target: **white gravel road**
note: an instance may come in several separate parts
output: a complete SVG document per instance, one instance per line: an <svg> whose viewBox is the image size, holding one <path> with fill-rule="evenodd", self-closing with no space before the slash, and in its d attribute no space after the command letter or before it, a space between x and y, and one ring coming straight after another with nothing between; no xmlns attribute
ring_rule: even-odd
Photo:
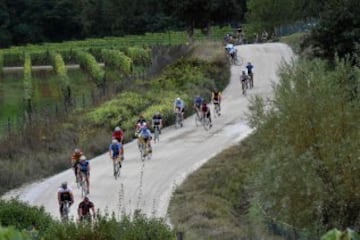
<svg viewBox="0 0 360 240"><path fill-rule="evenodd" d="M245 65L231 66L231 80L229 86L223 91L222 116L213 120L214 126L209 132L200 127L196 128L193 115L186 119L182 130L171 127L165 128L160 136L160 142L153 145L153 159L142 162L135 141L125 145L125 159L120 178L116 181L112 175L112 164L107 152L91 160L91 182L89 199L102 211L113 212L118 216L123 212L128 214L138 209L149 216L166 217L168 205L173 189L185 179L187 175L194 171L209 159L226 148L243 139L252 131L247 125L244 113L247 111L248 98L256 94L265 97L271 97L272 91L272 84L277 81L277 71L279 64L283 61L289 62L294 55L292 51L288 46L278 43L271 43L267 44L247 45L238 46L238 54L241 58L242 63L251 61L254 66L254 88L248 91L247 97L242 96L239 76ZM16 196L20 199L33 205L44 206L49 213L58 218L57 189L62 181L68 181L74 192L75 204L71 209L71 215L75 216L77 206L82 199L80 191L76 186L72 169L67 170L47 179L12 190L2 197L6 199Z"/></svg>

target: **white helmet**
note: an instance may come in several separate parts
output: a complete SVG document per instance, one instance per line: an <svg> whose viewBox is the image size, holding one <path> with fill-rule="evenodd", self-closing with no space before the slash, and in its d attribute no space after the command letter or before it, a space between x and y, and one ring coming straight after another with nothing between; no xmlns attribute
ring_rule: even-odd
<svg viewBox="0 0 360 240"><path fill-rule="evenodd" d="M181 100L180 97L177 97L176 101L177 99L177 101Z"/></svg>
<svg viewBox="0 0 360 240"><path fill-rule="evenodd" d="M118 126L116 126L114 130L116 131L120 131L122 129Z"/></svg>
<svg viewBox="0 0 360 240"><path fill-rule="evenodd" d="M86 156L82 155L80 158L80 161L86 160Z"/></svg>
<svg viewBox="0 0 360 240"><path fill-rule="evenodd" d="M112 139L112 143L117 143L118 142L117 139Z"/></svg>

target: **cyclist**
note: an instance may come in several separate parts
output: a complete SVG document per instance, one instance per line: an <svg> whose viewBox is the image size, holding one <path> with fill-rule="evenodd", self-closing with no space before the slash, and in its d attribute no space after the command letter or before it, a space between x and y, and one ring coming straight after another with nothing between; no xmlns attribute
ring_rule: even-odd
<svg viewBox="0 0 360 240"><path fill-rule="evenodd" d="M201 107L202 117L204 117L208 118L210 123L210 127L212 127L212 123L210 109L205 100L204 100Z"/></svg>
<svg viewBox="0 0 360 240"><path fill-rule="evenodd" d="M237 50L233 44L227 44L225 47L227 53L231 58L233 61L236 60Z"/></svg>
<svg viewBox="0 0 360 240"><path fill-rule="evenodd" d="M144 123L141 127L140 129L138 141L139 141L139 144L142 140L146 145L147 143L149 153L153 152L152 151L151 143L152 135L149 129L148 128L146 123Z"/></svg>
<svg viewBox="0 0 360 240"><path fill-rule="evenodd" d="M152 126L154 130L156 126L157 127L159 131L159 135L161 133L162 123L162 117L160 113L161 112L157 112L153 115L152 120Z"/></svg>
<svg viewBox="0 0 360 240"><path fill-rule="evenodd" d="M253 80L253 70L254 66L250 63L252 62L248 62L246 66L248 77L252 80ZM253 81L251 81L250 88L252 88L253 83L252 83Z"/></svg>
<svg viewBox="0 0 360 240"><path fill-rule="evenodd" d="M182 117L181 121L183 121L184 117L185 105L183 100L179 97L177 97L174 103L174 111L176 114L178 110L181 114L181 119Z"/></svg>
<svg viewBox="0 0 360 240"><path fill-rule="evenodd" d="M80 159L80 158L83 154L83 153L79 148L75 148L73 153L71 157L71 163L73 167L76 180L76 182L78 181L77 174L78 170L77 172L77 167L79 163Z"/></svg>
<svg viewBox="0 0 360 240"><path fill-rule="evenodd" d="M246 89L248 84L249 78L245 71L242 71L242 75L240 75L240 82L241 80L243 94L245 94Z"/></svg>
<svg viewBox="0 0 360 240"><path fill-rule="evenodd" d="M123 145L115 139L113 139L112 142L109 147L109 155L110 157L113 161L114 164L116 160L120 162L120 166L121 168L121 163L124 158L123 153Z"/></svg>
<svg viewBox="0 0 360 240"><path fill-rule="evenodd" d="M118 126L117 125L112 133L112 138L115 139L122 144L124 144L124 133L122 129Z"/></svg>
<svg viewBox="0 0 360 240"><path fill-rule="evenodd" d="M200 108L202 103L204 99L199 95L197 95L194 100L194 110L196 113L200 112Z"/></svg>
<svg viewBox="0 0 360 240"><path fill-rule="evenodd" d="M212 92L212 101L215 107L215 105L218 105L219 109L219 112L221 109L221 93L216 87ZM219 113L220 116L220 112Z"/></svg>
<svg viewBox="0 0 360 240"><path fill-rule="evenodd" d="M92 217L95 219L95 207L93 203L93 202L90 201L88 197L85 197L82 202L79 203L78 210L79 221L83 221L85 220L89 222L90 224ZM92 212L92 216L91 215L90 209Z"/></svg>
<svg viewBox="0 0 360 240"><path fill-rule="evenodd" d="M135 128L135 138L136 136L137 138L140 131L141 127L144 123L148 123L147 122L143 115L141 114L139 117L139 118L136 123Z"/></svg>
<svg viewBox="0 0 360 240"><path fill-rule="evenodd" d="M82 181L83 174L85 177L87 188L87 194L89 194L89 189L90 185L89 181L90 169L90 164L88 160L87 161L86 156L82 155L80 158L80 161L78 165L78 173L80 177L80 181Z"/></svg>
<svg viewBox="0 0 360 240"><path fill-rule="evenodd" d="M59 206L60 216L63 217L62 214L63 208L65 204L66 201L69 201L69 208L74 202L74 200L73 193L70 187L68 187L67 182L63 182L58 190L58 194L57 195Z"/></svg>

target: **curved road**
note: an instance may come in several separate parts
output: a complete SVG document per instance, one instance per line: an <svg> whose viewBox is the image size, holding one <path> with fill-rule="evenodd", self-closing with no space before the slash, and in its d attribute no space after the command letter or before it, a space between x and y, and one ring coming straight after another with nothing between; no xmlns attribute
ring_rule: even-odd
<svg viewBox="0 0 360 240"><path fill-rule="evenodd" d="M278 80L276 74L279 64L283 61L289 62L294 55L288 46L278 43L247 45L238 46L238 54L241 58L242 63L250 61L254 64L254 88L248 91L247 97L242 96L239 76L245 66L231 66L231 80L229 86L223 91L222 116L213 120L213 127L209 132L200 127L196 128L193 115L186 119L183 128L177 130L172 127L165 128L160 136L160 142L153 145L153 159L142 162L136 145L134 141L125 145L125 159L119 180L115 180L112 175L112 164L107 152L91 160L91 182L89 199L94 202L96 208L110 213L114 211L117 217L123 212L128 214L138 209L149 216L166 217L167 209L172 192L185 178L189 174L198 168L209 159L223 150L245 138L252 131L246 124L245 114L248 104L248 98L256 94L265 97L271 97L272 91L271 85ZM76 206L81 202L81 194L74 181L73 170L69 169L50 178L10 191L2 197L6 199L17 196L22 200L34 205L43 205L54 217L59 217L56 197L57 189L62 181L68 181L74 192ZM70 215L75 215L77 207L72 206Z"/></svg>

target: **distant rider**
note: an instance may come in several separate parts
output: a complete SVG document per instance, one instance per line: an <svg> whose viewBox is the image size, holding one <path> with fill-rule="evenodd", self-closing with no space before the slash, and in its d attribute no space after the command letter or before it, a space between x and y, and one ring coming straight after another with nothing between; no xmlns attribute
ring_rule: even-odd
<svg viewBox="0 0 360 240"><path fill-rule="evenodd" d="M212 92L212 98L211 98L214 105L218 105L220 111L221 109L221 93L217 88L213 88L215 89Z"/></svg>
<svg viewBox="0 0 360 240"><path fill-rule="evenodd" d="M234 45L229 43L229 45L228 43L225 47L226 51L233 61L234 60L236 59L237 51L237 50Z"/></svg>
<svg viewBox="0 0 360 240"><path fill-rule="evenodd" d="M176 114L178 110L181 114L182 120L181 118L182 122L184 120L184 116L185 106L184 101L179 97L177 97L174 103L174 111Z"/></svg>
<svg viewBox="0 0 360 240"><path fill-rule="evenodd" d="M122 129L118 126L117 125L112 133L112 138L115 139L119 142L123 144L124 144L124 133Z"/></svg>
<svg viewBox="0 0 360 240"><path fill-rule="evenodd" d="M159 132L159 134L161 133L161 129L163 125L162 121L162 117L160 113L161 112L157 112L153 115L152 120L152 125L153 129L158 128Z"/></svg>
<svg viewBox="0 0 360 240"><path fill-rule="evenodd" d="M138 135L142 125L145 123L147 123L147 122L143 115L141 114L138 119L135 126L135 137L138 137Z"/></svg>
<svg viewBox="0 0 360 240"><path fill-rule="evenodd" d="M146 145L147 143L148 148L148 152L151 153L152 151L151 142L152 136L151 132L148 128L146 123L144 123L141 127L140 129L138 141L143 141Z"/></svg>
<svg viewBox="0 0 360 240"><path fill-rule="evenodd" d="M242 71L242 74L240 76L240 83L241 81L243 93L245 93L245 88L248 88L248 84L249 78L245 71Z"/></svg>
<svg viewBox="0 0 360 240"><path fill-rule="evenodd" d="M122 160L124 159L123 152L123 145L115 139L113 139L112 142L109 147L109 155L113 162L114 165L116 160L120 162L120 168L121 166Z"/></svg>
<svg viewBox="0 0 360 240"><path fill-rule="evenodd" d="M90 164L88 160L87 161L86 156L82 155L80 159L80 161L78 165L78 173L80 177L80 181L82 181L83 174L85 177L87 188L87 194L89 194L90 183L89 182L90 168Z"/></svg>
<svg viewBox="0 0 360 240"><path fill-rule="evenodd" d="M77 169L78 163L79 165L80 158L83 154L83 153L79 148L75 148L73 153L71 157L71 163L73 167L76 181L78 181L77 174L78 173Z"/></svg>
<svg viewBox="0 0 360 240"><path fill-rule="evenodd" d="M58 190L57 199L58 197L58 202L59 206L60 216L63 217L62 214L63 208L66 201L68 201L70 207L74 202L74 198L73 193L70 187L68 187L67 182L63 182Z"/></svg>
<svg viewBox="0 0 360 240"><path fill-rule="evenodd" d="M201 105L204 99L199 95L197 95L194 100L194 110L196 113L200 112Z"/></svg>
<svg viewBox="0 0 360 240"><path fill-rule="evenodd" d="M91 222L91 219L94 218L95 218L95 207L93 203L93 202L90 201L88 197L85 197L83 201L79 203L78 210L79 221L83 221L85 220L89 222ZM92 212L92 217L91 214L90 209Z"/></svg>
<svg viewBox="0 0 360 240"><path fill-rule="evenodd" d="M246 66L247 72L247 73L249 77L252 81L251 80L250 88L254 87L253 86L253 70L254 66L250 63L252 62L248 62Z"/></svg>
<svg viewBox="0 0 360 240"><path fill-rule="evenodd" d="M201 107L202 117L204 117L208 118L210 123L210 127L212 127L212 123L210 109L205 100L204 100Z"/></svg>

